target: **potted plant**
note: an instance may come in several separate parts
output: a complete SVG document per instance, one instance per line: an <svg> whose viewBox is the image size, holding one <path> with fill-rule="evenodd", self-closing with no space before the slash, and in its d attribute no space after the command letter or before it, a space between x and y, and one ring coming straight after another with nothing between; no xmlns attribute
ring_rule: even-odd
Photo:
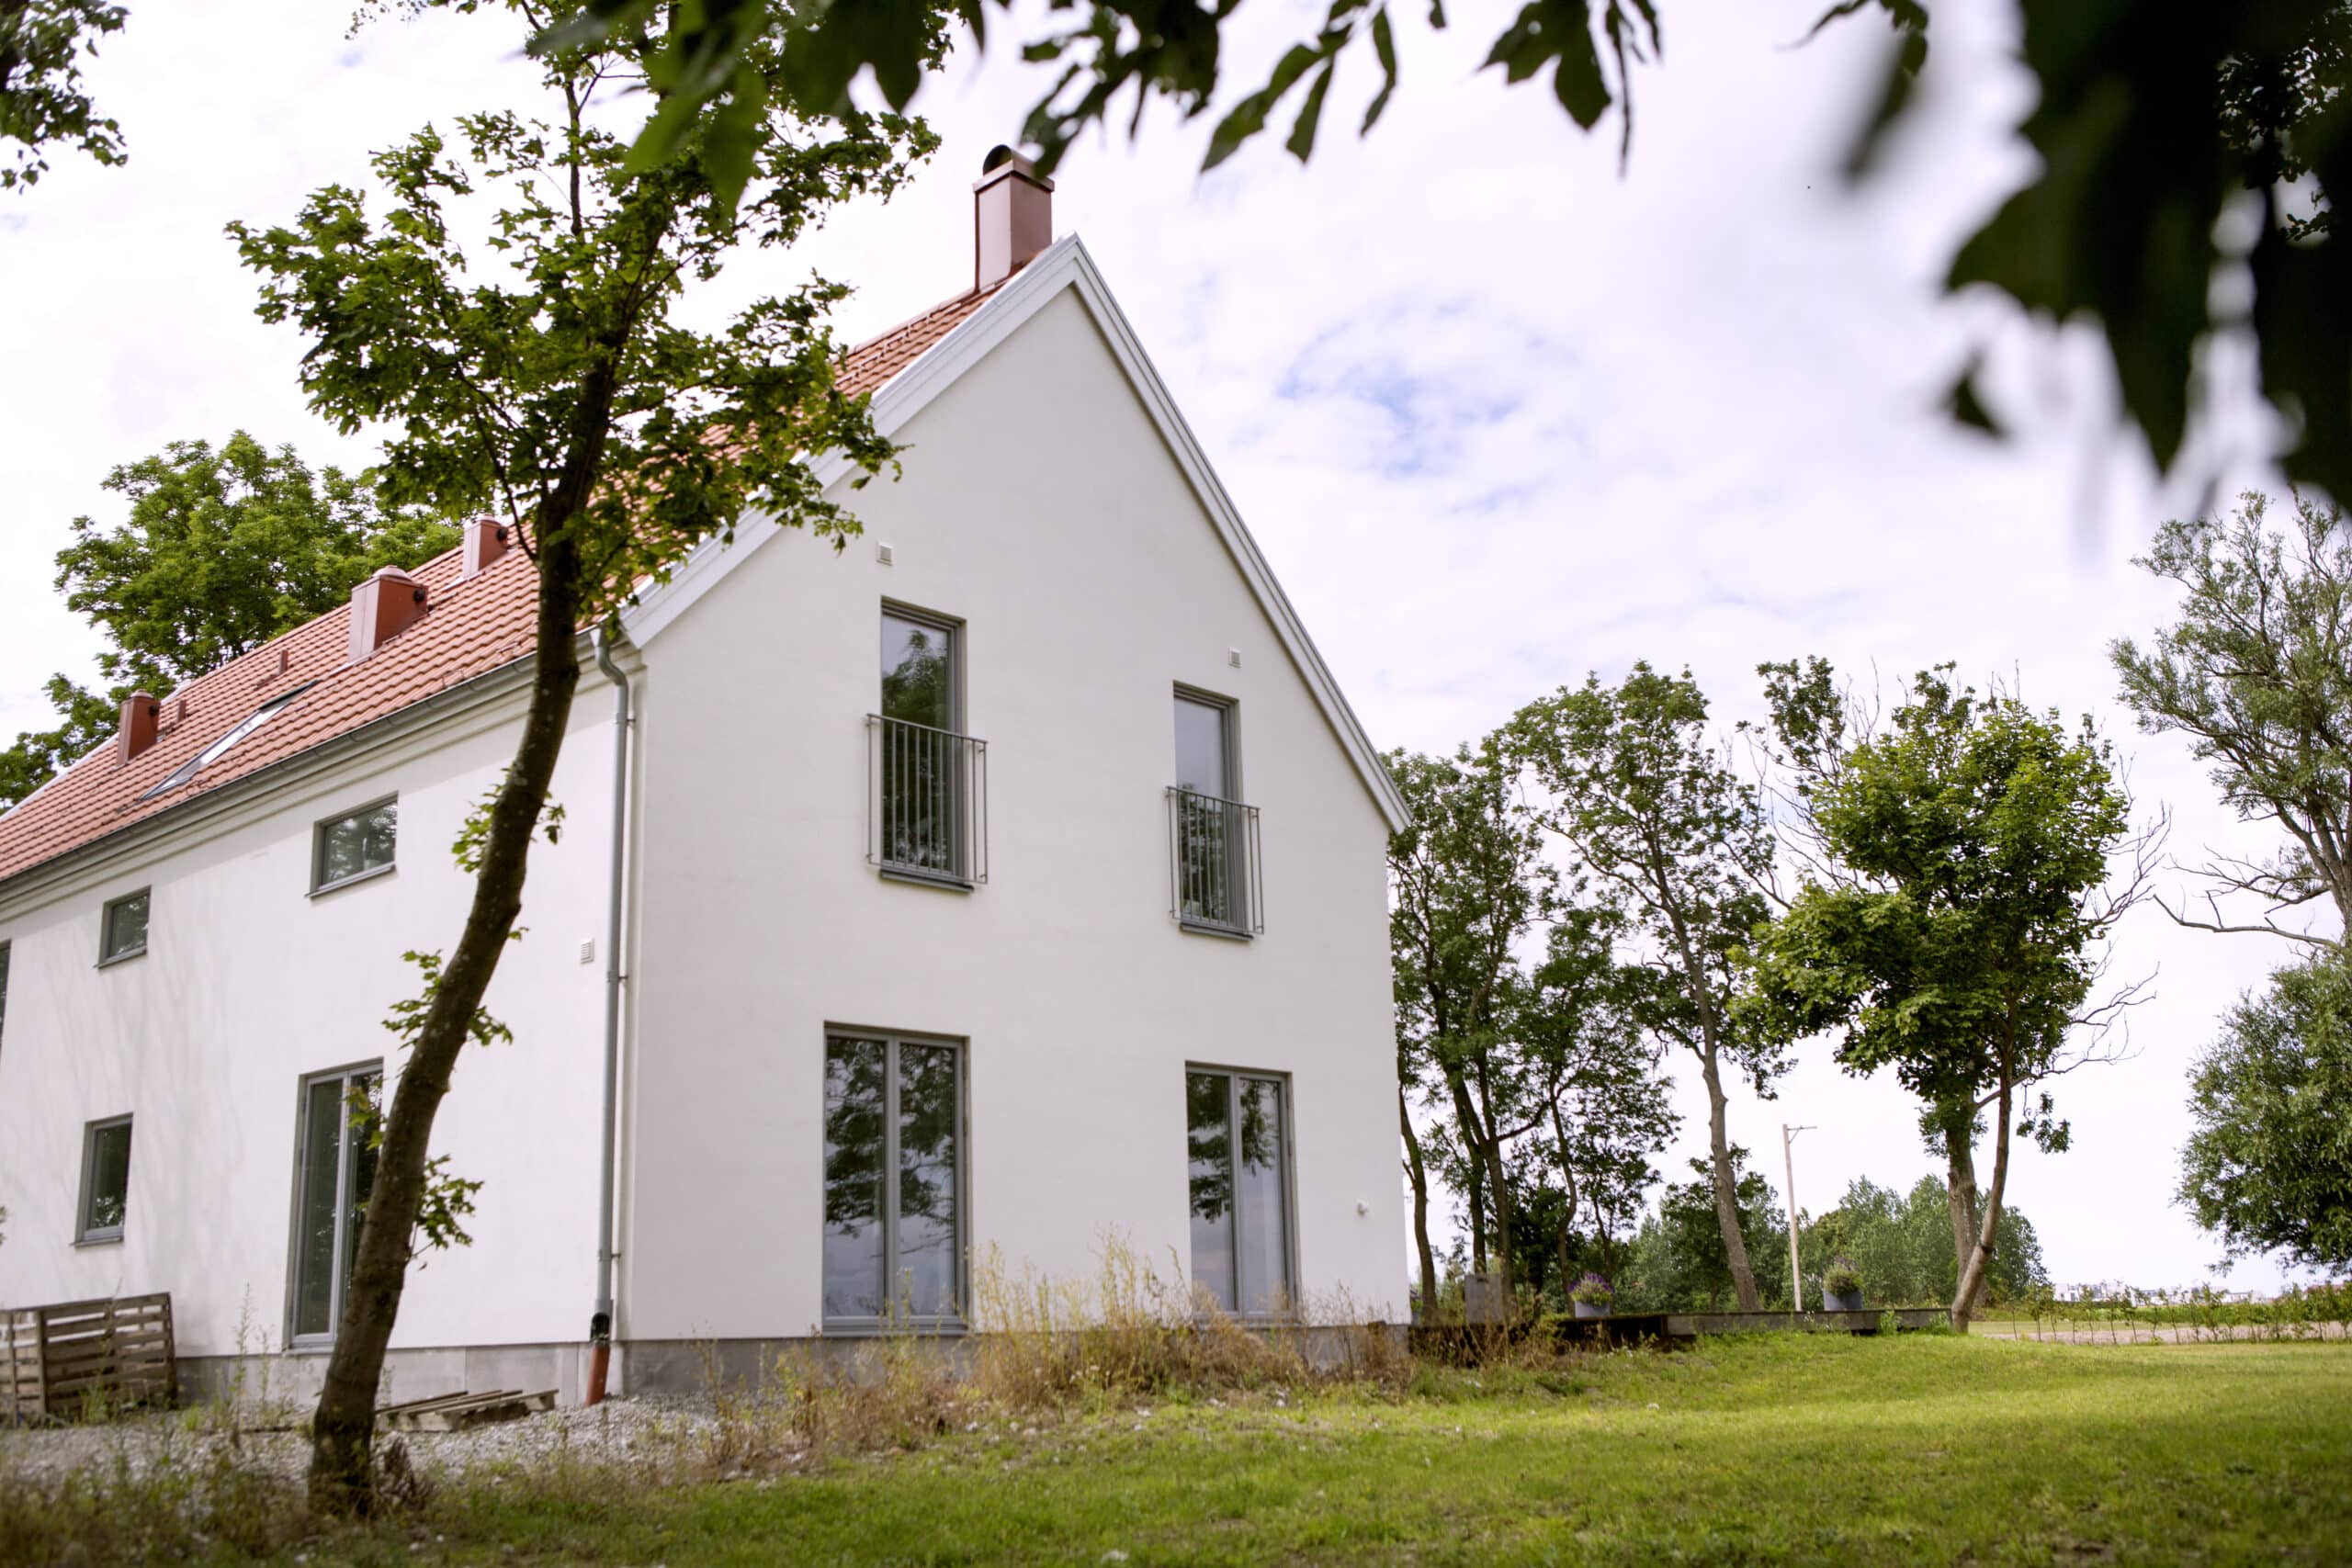
<svg viewBox="0 0 2352 1568"><path fill-rule="evenodd" d="M1609 1280L1597 1273L1587 1271L1569 1293L1574 1317L1577 1319L1596 1319L1609 1317L1615 1292Z"/></svg>
<svg viewBox="0 0 2352 1568"><path fill-rule="evenodd" d="M1849 1312L1864 1310L1863 1286L1860 1275L1851 1261L1840 1256L1832 1261L1823 1279L1824 1310L1833 1312Z"/></svg>

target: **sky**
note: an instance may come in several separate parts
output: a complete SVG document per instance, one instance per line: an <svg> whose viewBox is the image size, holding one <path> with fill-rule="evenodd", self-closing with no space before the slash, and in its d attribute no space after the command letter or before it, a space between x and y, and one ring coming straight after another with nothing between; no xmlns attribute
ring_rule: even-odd
<svg viewBox="0 0 2352 1568"><path fill-rule="evenodd" d="M2121 744L2143 818L2168 807L2177 855L2266 844L2230 818L2177 739L2139 735L2115 700L2108 644L2163 624L2174 596L2130 564L2158 524L2202 502L2117 431L2113 383L2089 334L2040 328L1997 299L1941 296L1951 249L2032 166L2007 131L2030 96L2007 6L1963 0L1938 7L1920 108L1875 185L1852 192L1835 171L1874 84L1886 33L1865 18L1801 44L1822 0L1673 0L1662 62L1637 74L1633 149L1621 167L1614 127L1579 135L1541 83L1513 89L1478 66L1503 9L1457 9L1453 32L1400 27L1405 85L1370 138L1353 135L1371 72L1341 73L1311 168L1270 140L1201 175L1209 125L1155 107L1138 136L1089 137L1057 172L1056 230L1082 235L1375 744L1439 751L1485 733L1536 695L1644 660L1694 673L1724 726L1762 714L1756 663L1818 653L1868 685L1944 660L2102 724ZM101 170L62 153L30 194L0 197L0 295L10 302L0 410L0 726L41 724L49 674L91 675L96 643L51 586L74 517L120 518L107 472L178 440L248 432L321 464L368 465L372 434L335 432L302 406L293 332L261 323L223 223L288 220L316 186L363 178L366 156L433 119L520 100L530 78L501 18L434 16L350 29L345 9L312 0L140 7L87 74L131 148L127 166ZM2230 1001L2292 955L2271 940L2188 932L2145 908L2120 931L2116 976L2154 977L2155 999L2131 1016L2131 1060L2063 1085L2070 1152L2018 1151L2010 1182L2059 1281L2195 1282L2221 1256L2174 1201L2189 1068ZM1007 43L1041 25L1024 11L984 51L963 46L916 103L944 140L930 167L892 202L852 209L791 254L753 253L718 286L717 304L825 275L857 287L835 319L845 339L870 335L969 286L971 181L1044 85ZM1934 1168L1896 1085L1844 1076L1815 1043L1769 1103L1736 1089L1729 1124L1781 1186L1780 1126L1798 1122L1797 1199L1818 1213L1857 1176L1904 1188ZM2269 426L2228 391L2227 353L2201 455L2223 492L2280 484L2265 459ZM1229 45L1232 97L1323 9L1261 0ZM1984 344L2007 442L1954 428L1936 405L1972 345ZM1704 1151L1705 1100L1687 1062L1675 1064L1684 1126L1666 1169ZM2255 1260L2228 1282L2258 1289L2282 1276Z"/></svg>

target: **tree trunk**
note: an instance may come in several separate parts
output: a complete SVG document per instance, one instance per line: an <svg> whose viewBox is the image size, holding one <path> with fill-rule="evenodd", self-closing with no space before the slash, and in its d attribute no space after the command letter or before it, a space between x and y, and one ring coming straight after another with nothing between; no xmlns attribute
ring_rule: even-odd
<svg viewBox="0 0 2352 1568"><path fill-rule="evenodd" d="M538 573L534 684L516 751L491 807L487 835L462 935L438 977L391 1096L335 1339L314 1419L308 1491L312 1507L333 1515L367 1514L375 1505L371 1446L383 1360L401 1298L415 1228L426 1190L428 1152L433 1124L476 1015L519 917L530 844L538 828L580 675L575 645L582 591L581 557L570 525L593 491L610 421L616 375L608 358L583 378L561 479L534 518Z"/></svg>
<svg viewBox="0 0 2352 1568"><path fill-rule="evenodd" d="M2014 1086L2005 1067L2000 1084L1996 1128L1995 1165L1992 1183L1965 1269L1958 1282L1951 1310L1952 1325L1964 1335L1978 1309L1979 1298L1987 1288L1990 1264L1995 1247L2005 1192L2010 1141Z"/></svg>
<svg viewBox="0 0 2352 1568"><path fill-rule="evenodd" d="M1718 1219L1740 1311L1761 1311L1760 1297L1741 1230L1727 1137L1726 1101L1713 1050L1702 1051L1702 1074L1709 1100L1709 1130L1712 1175Z"/></svg>
<svg viewBox="0 0 2352 1568"><path fill-rule="evenodd" d="M1400 1122L1406 1152L1406 1166L1413 1199L1413 1230L1420 1277L1419 1312L1416 1314L1421 1321L1431 1321L1437 1300L1437 1277L1429 1229L1429 1184L1423 1155L1418 1135L1411 1122L1404 1088L1400 1080L1399 1090Z"/></svg>
<svg viewBox="0 0 2352 1568"><path fill-rule="evenodd" d="M1964 1107L1959 1112L1943 1116L1943 1135L1946 1148L1948 1204L1954 1236L1956 1281L1965 1270L1982 1223L1982 1213L1973 1158L1973 1114ZM1972 1308L1980 1313L1989 1302L1989 1279L1981 1284Z"/></svg>
<svg viewBox="0 0 2352 1568"><path fill-rule="evenodd" d="M1473 1272L1487 1271L1493 1247L1488 1221L1487 1176L1480 1122L1466 1083L1458 1066L1448 1066L1445 1073L1454 1105L1457 1125L1464 1146L1466 1190L1465 1198L1472 1227L1471 1266Z"/></svg>

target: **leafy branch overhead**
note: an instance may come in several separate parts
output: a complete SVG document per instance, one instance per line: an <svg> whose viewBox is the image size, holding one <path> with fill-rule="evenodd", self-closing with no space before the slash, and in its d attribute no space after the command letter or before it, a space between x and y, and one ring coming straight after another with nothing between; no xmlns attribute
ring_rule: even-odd
<svg viewBox="0 0 2352 1568"><path fill-rule="evenodd" d="M2048 323L2089 322L2104 335L2127 417L2165 470L2179 463L2208 388L2201 355L2218 336L2249 333L2258 348L2260 391L2290 427L2284 462L2290 477L2352 497L2352 315L2337 308L2352 290L2352 264L2332 232L2332 193L2352 188L2352 6L2340 0L2231 0L2184 7L2166 0L2021 0L2020 60L2039 86L2015 133L2037 155L2037 172L1957 250L1945 279L1951 292L1989 286ZM662 105L639 138L632 166L649 167L678 150L695 104L721 103L704 152L716 167L733 166L742 48L780 29L786 40L767 88L820 113L844 108L865 73L894 110L907 107L959 23L985 46L989 0L825 0L787 7L776 0L712 0L671 8L651 0L594 0L541 36L540 48L661 28L654 65ZM1079 133L1122 112L1131 137L1155 96L1193 118L1221 101L1225 40L1244 0L1056 0L1056 25L1021 45L1023 59L1062 67L1023 128L1049 171ZM1543 77L1574 124L1589 130L1618 112L1621 156L1631 153L1634 70L1664 58L1660 0L1529 0L1497 35L1484 62L1513 85ZM1360 130L1377 124L1400 82L1399 27L1389 0L1333 0L1315 32L1283 51L1263 82L1231 102L1209 137L1204 165L1214 166L1279 124L1278 112L1295 101L1283 145L1302 161L1311 156L1339 63L1368 52L1379 76ZM1866 11L1879 13L1894 31L1882 85L1846 167L1853 178L1878 177L1887 140L1913 110L1912 83L1928 61L1928 11L1919 0L1836 0L1807 35ZM1981 353L1962 372L1947 405L1962 423L1997 431L1998 409L1978 385ZM1449 26L1442 0L1430 0L1429 26Z"/></svg>
<svg viewBox="0 0 2352 1568"><path fill-rule="evenodd" d="M0 0L0 144L15 142L13 151L0 152L0 190L33 186L48 169L45 148L66 144L105 165L122 164L127 155L118 121L100 113L84 85L81 71L84 55L94 53L100 39L121 30L126 20L125 7L102 0Z"/></svg>

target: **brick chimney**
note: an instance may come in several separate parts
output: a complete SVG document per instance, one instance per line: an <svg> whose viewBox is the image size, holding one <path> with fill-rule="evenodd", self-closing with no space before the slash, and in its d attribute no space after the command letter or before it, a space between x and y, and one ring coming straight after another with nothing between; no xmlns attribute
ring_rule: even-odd
<svg viewBox="0 0 2352 1568"><path fill-rule="evenodd" d="M386 566L353 589L349 624L349 661L360 661L424 616L427 608L427 592L421 581L396 568Z"/></svg>
<svg viewBox="0 0 2352 1568"><path fill-rule="evenodd" d="M157 698L141 690L133 694L121 703L117 740L118 763L128 762L153 745L158 734L161 705Z"/></svg>
<svg viewBox="0 0 2352 1568"><path fill-rule="evenodd" d="M464 525L462 567L458 581L469 580L503 557L508 547L509 534L506 526L489 517L469 519Z"/></svg>
<svg viewBox="0 0 2352 1568"><path fill-rule="evenodd" d="M976 289L987 289L1003 280L1054 243L1051 206L1053 181L1036 175L1033 162L1007 146L998 145L984 159L982 178L975 186L976 255Z"/></svg>

